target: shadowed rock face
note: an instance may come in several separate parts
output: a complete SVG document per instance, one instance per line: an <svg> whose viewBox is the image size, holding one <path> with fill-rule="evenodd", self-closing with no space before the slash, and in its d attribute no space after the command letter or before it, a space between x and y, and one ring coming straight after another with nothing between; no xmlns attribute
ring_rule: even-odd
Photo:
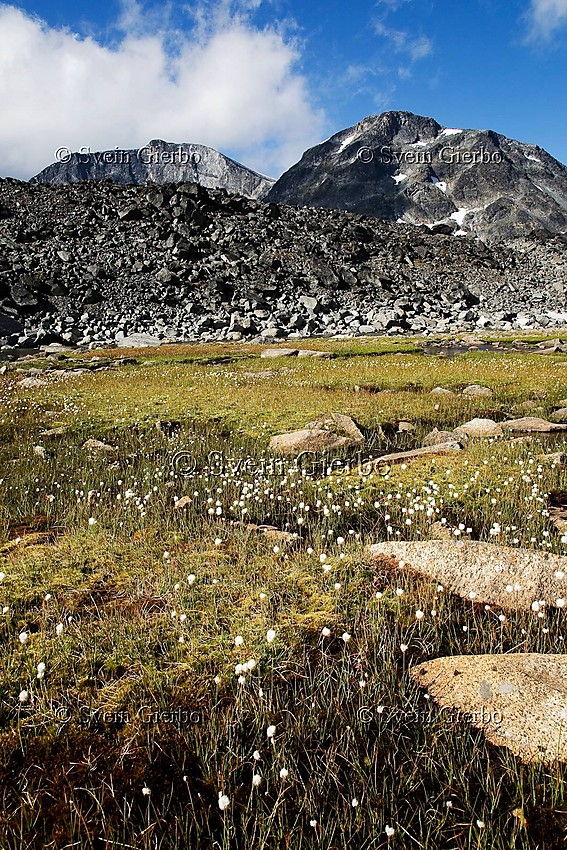
<svg viewBox="0 0 567 850"><path fill-rule="evenodd" d="M280 177L268 195L268 200L295 205L347 210L393 221L400 219L407 223L443 226L447 232L471 232L487 241L502 242L546 232L556 234L567 230L567 168L539 147L513 140L492 131L446 129L432 119L407 112L387 112L380 115L370 116L305 152L301 160Z"/></svg>
<svg viewBox="0 0 567 850"><path fill-rule="evenodd" d="M72 153L69 162L55 162L36 175L30 182L58 184L78 182L88 180L109 180L118 185L139 185L149 182L159 184L189 182L197 183L209 189L220 189L249 198L262 198L274 184L273 180L257 173L209 147L196 144L178 144L154 140L139 150L114 150L91 153Z"/></svg>
<svg viewBox="0 0 567 850"><path fill-rule="evenodd" d="M429 692L444 709L443 716L447 719L464 719L484 732L489 741L497 745L507 747L525 762L537 761L549 764L567 759L567 655L519 654L445 657L432 660L419 665L411 671L412 678Z"/></svg>

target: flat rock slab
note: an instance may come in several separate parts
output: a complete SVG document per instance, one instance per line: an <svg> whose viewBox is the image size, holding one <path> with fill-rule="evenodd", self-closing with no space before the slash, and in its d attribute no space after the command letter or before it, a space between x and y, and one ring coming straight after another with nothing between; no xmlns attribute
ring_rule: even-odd
<svg viewBox="0 0 567 850"><path fill-rule="evenodd" d="M88 451L95 452L107 452L116 453L118 448L108 445L103 442L96 439L88 439L83 445L83 449Z"/></svg>
<svg viewBox="0 0 567 850"><path fill-rule="evenodd" d="M47 386L49 382L48 380L31 376L29 376L24 378L18 382L18 386L22 388L37 388Z"/></svg>
<svg viewBox="0 0 567 850"><path fill-rule="evenodd" d="M247 372L243 373L244 378L257 379L270 379L274 377L278 376L278 372L271 370L263 370L256 372Z"/></svg>
<svg viewBox="0 0 567 850"><path fill-rule="evenodd" d="M440 583L447 589L463 598L509 610L530 610L533 602L543 602L550 606L556 606L556 602L567 597L567 557L544 552L508 547L477 541L431 541L393 542L370 545L367 551L372 558L390 558L403 562L405 568Z"/></svg>
<svg viewBox="0 0 567 850"><path fill-rule="evenodd" d="M298 455L304 452L318 452L332 451L351 447L359 444L353 438L336 434L328 430L320 429L302 429L295 431L273 436L269 444L269 450L280 454L293 455Z"/></svg>
<svg viewBox="0 0 567 850"><path fill-rule="evenodd" d="M292 348L285 348L274 348L264 349L261 353L261 358L272 359L286 357L295 357L299 355L299 350Z"/></svg>
<svg viewBox="0 0 567 850"><path fill-rule="evenodd" d="M451 441L406 451L388 454L376 459L371 462L375 467L400 463L424 457L448 454L454 452L461 451L461 445L455 441Z"/></svg>
<svg viewBox="0 0 567 850"><path fill-rule="evenodd" d="M563 407L554 411L550 416L550 420L556 423L567 423L567 407Z"/></svg>
<svg viewBox="0 0 567 850"><path fill-rule="evenodd" d="M454 442L455 438L453 432L445 431L435 428L428 434L427 434L422 443L423 448L447 443Z"/></svg>
<svg viewBox="0 0 567 850"><path fill-rule="evenodd" d="M494 395L493 390L487 387L479 385L468 385L462 392L462 396L473 397L490 397Z"/></svg>
<svg viewBox="0 0 567 850"><path fill-rule="evenodd" d="M322 351L318 350L300 349L298 355L299 358L305 357L309 357L321 359L333 359L335 355L331 352Z"/></svg>
<svg viewBox="0 0 567 850"><path fill-rule="evenodd" d="M536 417L524 417L519 419L509 420L501 423L501 427L506 430L526 433L531 432L547 433L567 430L567 424L563 424L554 422L550 422L544 419Z"/></svg>
<svg viewBox="0 0 567 850"><path fill-rule="evenodd" d="M502 427L493 420L484 418L474 418L455 429L453 433L456 438L462 437L471 438L478 438L499 437L503 435Z"/></svg>
<svg viewBox="0 0 567 850"><path fill-rule="evenodd" d="M457 710L448 715L462 718L483 731L490 742L509 749L524 762L540 762L546 764L567 760L567 654L516 654L444 657L423 663L411 670L411 676L421 687L426 687L439 705Z"/></svg>
<svg viewBox="0 0 567 850"><path fill-rule="evenodd" d="M452 391L442 387L436 387L432 389L430 394L448 397L454 397L456 394Z"/></svg>

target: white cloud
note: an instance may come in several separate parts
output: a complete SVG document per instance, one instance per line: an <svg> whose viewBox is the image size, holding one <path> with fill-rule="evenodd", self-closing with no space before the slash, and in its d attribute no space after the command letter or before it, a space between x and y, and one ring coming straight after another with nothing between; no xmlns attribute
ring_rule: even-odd
<svg viewBox="0 0 567 850"><path fill-rule="evenodd" d="M528 35L528 40L548 40L555 32L559 28L567 23L567 0L531 0L530 8L527 14L529 30Z"/></svg>
<svg viewBox="0 0 567 850"><path fill-rule="evenodd" d="M396 53L406 54L412 63L419 61L430 55L433 51L433 45L431 39L425 36L413 36L406 31L394 29L387 26L382 22L379 21L374 24L376 34L388 41Z"/></svg>
<svg viewBox="0 0 567 850"><path fill-rule="evenodd" d="M276 176L324 135L324 114L311 103L306 78L298 71L299 47L276 27L255 28L248 13L259 5L260 0L220 1L206 20L204 14L189 33L166 26L162 29L132 0L127 0L118 25L120 36L110 47L91 37L83 38L67 29L54 28L11 5L0 5L0 174L27 178L54 160L54 150L65 145L74 151L86 145L93 150L139 147L153 138L208 144L241 159L245 164Z"/></svg>

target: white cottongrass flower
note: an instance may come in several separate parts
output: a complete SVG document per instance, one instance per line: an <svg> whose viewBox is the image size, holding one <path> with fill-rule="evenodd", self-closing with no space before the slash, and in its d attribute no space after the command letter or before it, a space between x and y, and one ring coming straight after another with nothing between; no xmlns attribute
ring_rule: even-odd
<svg viewBox="0 0 567 850"><path fill-rule="evenodd" d="M402 653L405 653L409 647L405 644L403 643L401 644L400 645L400 649Z"/></svg>
<svg viewBox="0 0 567 850"><path fill-rule="evenodd" d="M24 631L22 631L19 635L19 640L22 645L25 645L28 641L29 637L29 633Z"/></svg>
<svg viewBox="0 0 567 850"><path fill-rule="evenodd" d="M276 637L276 633L274 629L269 629L266 634L266 639L268 643L272 643L275 639Z"/></svg>
<svg viewBox="0 0 567 850"><path fill-rule="evenodd" d="M418 620L422 620L424 617L425 616L423 611L419 610L417 610L415 614L416 619Z"/></svg>
<svg viewBox="0 0 567 850"><path fill-rule="evenodd" d="M40 662L37 666L37 677L40 681L44 678L46 669L46 666L44 662Z"/></svg>
<svg viewBox="0 0 567 850"><path fill-rule="evenodd" d="M287 779L289 774L288 770L285 767L281 769L279 773L280 778L283 780Z"/></svg>
<svg viewBox="0 0 567 850"><path fill-rule="evenodd" d="M234 642L235 646L241 646L244 642L244 638L240 635L238 635L234 638Z"/></svg>
<svg viewBox="0 0 567 850"><path fill-rule="evenodd" d="M323 627L322 631L322 635L325 637L329 637L331 633L330 629L327 627Z"/></svg>
<svg viewBox="0 0 567 850"><path fill-rule="evenodd" d="M1 582L5 579L6 575L4 572L0 572L0 582Z"/></svg>
<svg viewBox="0 0 567 850"><path fill-rule="evenodd" d="M142 789L142 794L145 796L149 797L151 794L151 790L149 787L145 786Z"/></svg>
<svg viewBox="0 0 567 850"><path fill-rule="evenodd" d="M257 750L255 750L253 754L253 757L255 761L257 761L261 759L261 755L259 751Z"/></svg>
<svg viewBox="0 0 567 850"><path fill-rule="evenodd" d="M342 635L341 637L344 642L346 643L350 641L351 639L351 635L347 632L345 631Z"/></svg>
<svg viewBox="0 0 567 850"><path fill-rule="evenodd" d="M388 825L386 825L385 830L386 835L388 838L392 837L395 833L395 829L392 827Z"/></svg>
<svg viewBox="0 0 567 850"><path fill-rule="evenodd" d="M479 829L483 829L485 826L485 822L479 819L477 819L476 824Z"/></svg>
<svg viewBox="0 0 567 850"><path fill-rule="evenodd" d="M565 599L563 598L558 598L555 603L558 608L564 608L565 606Z"/></svg>
<svg viewBox="0 0 567 850"><path fill-rule="evenodd" d="M354 808L358 807L359 803L358 799L357 798L353 798L351 802L352 807Z"/></svg>
<svg viewBox="0 0 567 850"><path fill-rule="evenodd" d="M219 792L218 797L218 803L220 811L225 811L230 804L230 800L228 796Z"/></svg>
<svg viewBox="0 0 567 850"><path fill-rule="evenodd" d="M196 578L197 577L193 574L191 574L187 577L187 581L189 585L191 585L195 582Z"/></svg>
<svg viewBox="0 0 567 850"><path fill-rule="evenodd" d="M262 777L261 775L257 773L253 775L252 780L252 785L255 787L259 787L262 781Z"/></svg>
<svg viewBox="0 0 567 850"><path fill-rule="evenodd" d="M275 725L271 725L267 727L266 733L268 738L273 739L274 736L276 731L276 727Z"/></svg>
<svg viewBox="0 0 567 850"><path fill-rule="evenodd" d="M314 828L317 826L317 822L315 819L311 819L309 823L310 823L310 826Z"/></svg>
<svg viewBox="0 0 567 850"><path fill-rule="evenodd" d="M19 702L23 704L24 703L28 701L29 695L28 691L26 690L22 690L19 694Z"/></svg>
<svg viewBox="0 0 567 850"><path fill-rule="evenodd" d="M97 520L94 517L90 517L88 521L88 525L91 526L95 526L93 525L97 524Z"/></svg>

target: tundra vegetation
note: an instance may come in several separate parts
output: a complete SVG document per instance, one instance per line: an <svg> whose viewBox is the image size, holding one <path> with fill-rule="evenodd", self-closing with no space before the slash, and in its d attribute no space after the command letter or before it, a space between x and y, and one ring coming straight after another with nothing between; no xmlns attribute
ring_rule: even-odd
<svg viewBox="0 0 567 850"><path fill-rule="evenodd" d="M530 348L463 352L450 357L423 354L420 340L370 339L302 342L300 347L329 351L333 359L305 357L260 358L261 346L236 343L74 353L11 363L0 379L0 643L0 845L7 848L182 848L280 850L405 848L491 850L560 848L567 836L564 763L524 763L506 747L493 746L465 713L442 711L410 674L417 665L442 656L517 653L564 654L564 612L561 607L517 611L479 604L396 565L369 560L366 545L391 540L469 539L565 555L567 539L557 518L567 486L560 433L467 439L462 450L386 466L357 465L360 447L342 450L342 465L329 475L326 463L304 468L291 457L269 462L269 439L335 412L353 417L364 435L364 459L419 446L433 428L449 432L474 418L550 417L567 395L567 354ZM492 395L462 395L471 383L491 388ZM438 385L453 393L430 393Z"/></svg>

